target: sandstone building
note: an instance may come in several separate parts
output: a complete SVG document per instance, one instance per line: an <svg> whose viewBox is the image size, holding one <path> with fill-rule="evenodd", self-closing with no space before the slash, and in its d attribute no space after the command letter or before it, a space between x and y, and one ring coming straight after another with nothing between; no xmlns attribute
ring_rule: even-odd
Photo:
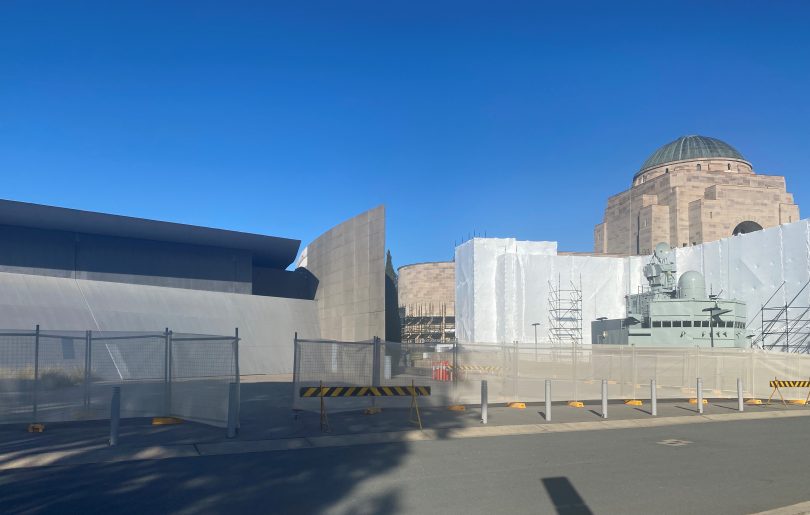
<svg viewBox="0 0 810 515"><path fill-rule="evenodd" d="M403 343L438 342L455 341L455 262L431 262L403 266L398 269L398 300Z"/></svg>
<svg viewBox="0 0 810 515"><path fill-rule="evenodd" d="M603 221L594 229L594 252L611 254L649 254L658 242L667 242L673 247L693 245L799 220L799 209L787 191L784 177L755 174L751 164L733 146L714 138L699 136L683 136L655 151L644 163L633 179L631 188L609 198Z"/></svg>

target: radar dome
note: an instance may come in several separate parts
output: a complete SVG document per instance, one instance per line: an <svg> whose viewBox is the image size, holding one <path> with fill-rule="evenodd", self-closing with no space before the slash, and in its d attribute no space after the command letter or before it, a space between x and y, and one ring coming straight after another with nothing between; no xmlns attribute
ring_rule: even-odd
<svg viewBox="0 0 810 515"><path fill-rule="evenodd" d="M702 274L696 271L688 271L680 275L678 282L678 298L685 299L706 299L705 286L705 282Z"/></svg>

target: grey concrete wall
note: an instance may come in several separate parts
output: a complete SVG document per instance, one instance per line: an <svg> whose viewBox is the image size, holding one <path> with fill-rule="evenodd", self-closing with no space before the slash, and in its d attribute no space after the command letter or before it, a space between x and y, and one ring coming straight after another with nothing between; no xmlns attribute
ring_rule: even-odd
<svg viewBox="0 0 810 515"><path fill-rule="evenodd" d="M385 337L385 211L383 205L354 217L323 234L304 249L298 264L311 272L319 282L315 298L317 303L322 338L349 341L361 341L370 339L375 336Z"/></svg>
<svg viewBox="0 0 810 515"><path fill-rule="evenodd" d="M231 335L238 326L242 340L240 347L240 367L242 374L284 374L293 372L293 336L296 331L304 338L316 338L320 335L317 305L315 301L185 289L0 272L0 328L7 329L33 328L37 323L43 329L89 330L159 331L167 327L178 332Z"/></svg>

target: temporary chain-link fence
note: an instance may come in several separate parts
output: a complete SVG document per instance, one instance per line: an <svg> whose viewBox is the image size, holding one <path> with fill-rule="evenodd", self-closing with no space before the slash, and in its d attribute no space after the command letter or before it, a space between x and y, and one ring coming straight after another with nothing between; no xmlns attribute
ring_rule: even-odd
<svg viewBox="0 0 810 515"><path fill-rule="evenodd" d="M37 329L33 330L0 330L0 419L1 423L18 422L45 422L102 419L110 417L110 402L113 387L121 386L121 417L174 416L225 428L227 422L229 383L239 383L238 364L238 336L219 336L184 334L171 332L49 331Z"/></svg>
<svg viewBox="0 0 810 515"><path fill-rule="evenodd" d="M456 344L438 343L404 344L380 341L351 342L295 340L294 409L319 410L319 399L299 397L301 386L393 386L432 386L431 396L418 401L428 405L474 404L479 402L481 380L488 382L489 402L504 403L513 401L542 402L545 397L545 380L552 380L551 397L554 401L590 400L601 399L601 380L608 381L608 394L611 399L649 399L650 381L655 379L658 399L680 399L696 397L697 379L701 377L704 398L735 398L737 378L742 380L745 398L767 398L773 390L768 384L772 379L810 380L810 356L748 349L634 347L630 345L593 345L528 347L517 344ZM367 398L341 398L338 402L330 401L329 410L351 410L375 404L385 406L407 406L410 400L396 397ZM805 399L808 393L806 389L781 389L786 399Z"/></svg>

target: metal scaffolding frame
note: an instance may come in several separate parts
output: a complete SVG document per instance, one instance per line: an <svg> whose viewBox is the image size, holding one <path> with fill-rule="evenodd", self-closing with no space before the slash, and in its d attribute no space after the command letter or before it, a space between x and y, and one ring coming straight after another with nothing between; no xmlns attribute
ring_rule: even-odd
<svg viewBox="0 0 810 515"><path fill-rule="evenodd" d="M759 332L752 338L752 347L791 353L810 354L810 306L796 304L797 300L810 284L808 280L790 301L782 305L770 305L774 297L784 288L786 283L783 281L761 308L758 314L747 326L751 327L759 317Z"/></svg>
<svg viewBox="0 0 810 515"><path fill-rule="evenodd" d="M578 288L572 280L566 289L562 288L559 275L556 286L551 280L549 284L548 311L549 315L549 339L553 345L581 345L583 332L582 293L582 281L580 275Z"/></svg>
<svg viewBox="0 0 810 515"><path fill-rule="evenodd" d="M400 307L401 311L401 339L402 343L446 342L452 342L456 341L455 332L455 317L447 315L447 305L443 303L435 307L431 302L427 304L419 304Z"/></svg>

